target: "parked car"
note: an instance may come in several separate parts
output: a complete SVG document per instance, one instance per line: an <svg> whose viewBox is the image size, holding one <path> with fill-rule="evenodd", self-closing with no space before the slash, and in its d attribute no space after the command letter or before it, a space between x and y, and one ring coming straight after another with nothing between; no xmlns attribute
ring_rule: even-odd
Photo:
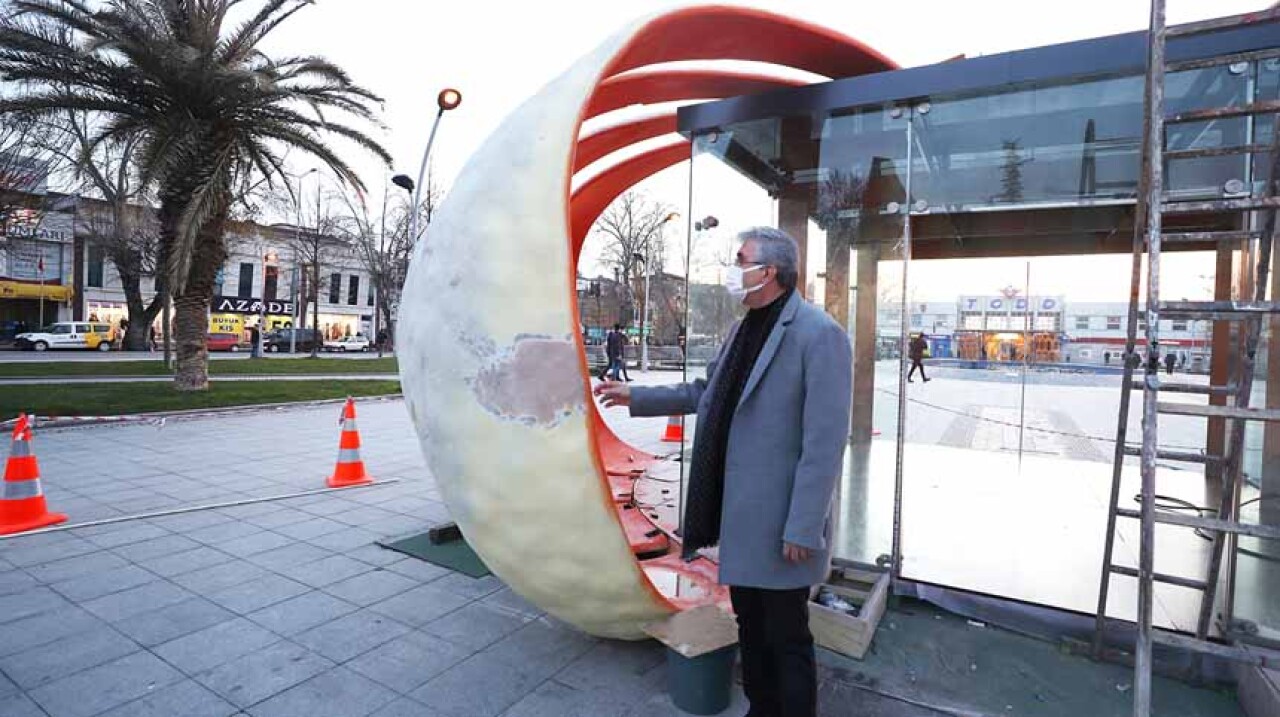
<svg viewBox="0 0 1280 717"><path fill-rule="evenodd" d="M290 328L276 330L266 335L263 339L264 350L273 353L290 351L291 337L292 335L297 352L310 352L313 346L323 346L323 341L318 331L314 329Z"/></svg>
<svg viewBox="0 0 1280 717"><path fill-rule="evenodd" d="M241 350L244 343L241 334L235 333L211 333L207 335L206 342L208 351L224 351L237 352Z"/></svg>
<svg viewBox="0 0 1280 717"><path fill-rule="evenodd" d="M19 334L15 339L15 343L18 348L25 350L43 351L53 349L85 349L103 351L109 351L113 348L112 327L108 324L84 322L58 322L37 331Z"/></svg>
<svg viewBox="0 0 1280 717"><path fill-rule="evenodd" d="M323 346L326 351L337 351L348 352L355 351L364 352L370 350L371 346L370 340L362 334L356 334L335 340L328 340L324 342Z"/></svg>

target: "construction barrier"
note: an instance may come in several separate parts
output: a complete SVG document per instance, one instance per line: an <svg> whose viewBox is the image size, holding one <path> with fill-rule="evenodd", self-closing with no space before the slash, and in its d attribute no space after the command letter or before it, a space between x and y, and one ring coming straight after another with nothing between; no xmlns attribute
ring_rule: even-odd
<svg viewBox="0 0 1280 717"><path fill-rule="evenodd" d="M327 484L331 489L371 484L373 480L367 473L360 455L361 443L356 421L354 399L348 398L344 406L340 422L342 426L337 462L334 473L328 478Z"/></svg>
<svg viewBox="0 0 1280 717"><path fill-rule="evenodd" d="M41 485L38 464L32 446L32 430L26 414L22 414L15 423L12 435L11 450L5 466L3 485L0 489L0 536L28 531L61 523L67 520L67 515L48 512Z"/></svg>

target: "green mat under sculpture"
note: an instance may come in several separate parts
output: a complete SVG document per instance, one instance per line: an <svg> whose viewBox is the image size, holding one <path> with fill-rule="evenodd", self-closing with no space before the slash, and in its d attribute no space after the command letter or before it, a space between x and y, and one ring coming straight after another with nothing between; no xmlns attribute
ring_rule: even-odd
<svg viewBox="0 0 1280 717"><path fill-rule="evenodd" d="M479 578L492 574L483 562L464 539L453 540L436 544L432 542L428 531L393 541L377 541L380 546L465 574L473 578Z"/></svg>

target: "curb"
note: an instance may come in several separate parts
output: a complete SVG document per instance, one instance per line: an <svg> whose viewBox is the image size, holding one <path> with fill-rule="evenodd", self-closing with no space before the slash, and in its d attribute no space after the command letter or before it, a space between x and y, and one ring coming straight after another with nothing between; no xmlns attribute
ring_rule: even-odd
<svg viewBox="0 0 1280 717"><path fill-rule="evenodd" d="M122 382L156 383L173 380L173 376L165 374L141 374L137 375L58 375L36 376L10 376L0 377L0 385L40 385L50 383L99 383ZM295 381L316 380L399 380L399 374L381 373L329 374L283 373L279 374L239 374L211 375L209 380L213 382L222 381L250 381L281 380Z"/></svg>
<svg viewBox="0 0 1280 717"><path fill-rule="evenodd" d="M33 428L56 429L138 423L152 423L162 428L167 419L197 418L271 410L282 410L288 408L306 408L345 403L348 398L336 398L294 402L258 404L155 412L143 414L118 416L68 416L64 417L31 415ZM357 401L386 401L402 399L403 393L360 396ZM12 426L18 419L10 419L0 423L0 430Z"/></svg>

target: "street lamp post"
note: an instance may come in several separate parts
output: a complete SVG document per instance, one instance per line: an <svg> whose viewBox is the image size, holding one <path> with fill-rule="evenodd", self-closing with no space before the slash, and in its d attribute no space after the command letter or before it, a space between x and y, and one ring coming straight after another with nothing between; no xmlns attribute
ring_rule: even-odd
<svg viewBox="0 0 1280 717"><path fill-rule="evenodd" d="M291 295L292 303L290 335L290 347L289 351L291 355L296 354L296 341L298 326L298 303L301 298L298 288L300 272L297 265L297 252L295 248L294 255L294 266L291 275ZM297 182L297 190L294 194L295 202L295 246L300 246L302 239L302 224L301 205L302 179L310 174L319 172L317 168L313 168L296 176ZM316 189L319 193L319 183Z"/></svg>
<svg viewBox="0 0 1280 717"><path fill-rule="evenodd" d="M410 221L410 241L416 241L418 234L418 217L424 180L434 140L442 117L445 112L457 108L462 100L461 93L457 89L447 88L439 93L437 97L438 110L433 122L432 127L422 159L416 183L404 175L398 175L393 178L393 182L409 191L412 195L413 206L411 210Z"/></svg>
<svg viewBox="0 0 1280 717"><path fill-rule="evenodd" d="M259 306L259 317L256 347L256 353L258 357L262 357L264 344L264 334L266 326L267 288L267 276L269 268L277 265L278 261L278 257L277 253L273 251L269 251L264 255L263 270L263 290Z"/></svg>
<svg viewBox="0 0 1280 717"><path fill-rule="evenodd" d="M640 332L641 338L641 373L647 373L649 369L649 320L650 298L650 285L652 273L651 267L653 238L651 237L646 243L646 253L644 257L636 257L642 260L645 266L645 277L644 304L642 312L642 320ZM663 234L666 224L680 216L678 212L671 212L663 219L657 230L659 242L663 240Z"/></svg>

